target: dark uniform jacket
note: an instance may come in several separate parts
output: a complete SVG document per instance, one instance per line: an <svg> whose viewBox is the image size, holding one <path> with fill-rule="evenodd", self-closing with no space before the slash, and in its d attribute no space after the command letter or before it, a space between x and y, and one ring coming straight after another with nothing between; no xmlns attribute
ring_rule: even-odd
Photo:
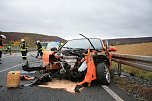
<svg viewBox="0 0 152 101"><path fill-rule="evenodd" d="M25 42L21 42L19 46L20 47L20 51L27 51L28 47L27 43Z"/></svg>
<svg viewBox="0 0 152 101"><path fill-rule="evenodd" d="M3 44L2 40L2 36L0 36L0 52L2 50Z"/></svg>
<svg viewBox="0 0 152 101"><path fill-rule="evenodd" d="M39 43L35 44L37 45L37 50L42 50L42 45Z"/></svg>

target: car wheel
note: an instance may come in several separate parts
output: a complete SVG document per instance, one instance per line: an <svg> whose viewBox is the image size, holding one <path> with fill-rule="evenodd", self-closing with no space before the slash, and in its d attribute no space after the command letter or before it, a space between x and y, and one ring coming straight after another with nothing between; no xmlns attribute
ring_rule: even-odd
<svg viewBox="0 0 152 101"><path fill-rule="evenodd" d="M103 63L99 63L96 68L97 80L98 83L106 85L109 85L111 81L110 73L107 65L105 62L101 62Z"/></svg>

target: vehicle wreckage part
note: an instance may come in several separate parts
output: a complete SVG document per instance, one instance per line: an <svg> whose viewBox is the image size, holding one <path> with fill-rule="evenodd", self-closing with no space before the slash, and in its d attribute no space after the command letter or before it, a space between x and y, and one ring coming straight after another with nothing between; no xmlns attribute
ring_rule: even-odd
<svg viewBox="0 0 152 101"><path fill-rule="evenodd" d="M97 77L97 81L100 85L101 84L109 85L111 80L110 73L108 68L105 62L101 62L103 63L99 63L96 68Z"/></svg>
<svg viewBox="0 0 152 101"><path fill-rule="evenodd" d="M25 86L31 86L38 85L38 84L46 82L50 80L51 78L49 74L47 73L41 76L41 77L29 84L22 85Z"/></svg>
<svg viewBox="0 0 152 101"><path fill-rule="evenodd" d="M60 72L61 76L62 75L66 74L66 69L70 69L68 67L69 65L65 62L59 62L61 67Z"/></svg>
<svg viewBox="0 0 152 101"><path fill-rule="evenodd" d="M20 78L20 80L33 80L34 78L35 77L31 77L27 75L21 75Z"/></svg>
<svg viewBox="0 0 152 101"><path fill-rule="evenodd" d="M33 71L42 70L46 69L41 67L42 66L36 67L29 67L29 65L27 64L25 65L23 65L22 68L24 71L29 71L27 72Z"/></svg>
<svg viewBox="0 0 152 101"><path fill-rule="evenodd" d="M84 89L83 85L76 85L75 89L73 90L76 92L81 93Z"/></svg>
<svg viewBox="0 0 152 101"><path fill-rule="evenodd" d="M80 35L87 39L92 47L93 47L94 50L96 50L94 46L90 40L90 39L85 36L81 34L78 35Z"/></svg>
<svg viewBox="0 0 152 101"><path fill-rule="evenodd" d="M60 74L62 75L66 73L66 70L64 69L60 69Z"/></svg>
<svg viewBox="0 0 152 101"><path fill-rule="evenodd" d="M90 49L88 49L88 54L89 55L85 56L85 60L87 64L87 70L84 80L77 85L83 85L84 83L88 83L88 85L90 85L92 81L97 79L96 74L96 69L94 61L92 56L90 52Z"/></svg>
<svg viewBox="0 0 152 101"><path fill-rule="evenodd" d="M27 61L22 65L22 69L25 71L29 71L28 72L32 71L45 70L45 68L41 66L34 67L30 67L28 61Z"/></svg>
<svg viewBox="0 0 152 101"><path fill-rule="evenodd" d="M58 73L59 73L59 70L51 76L50 73L46 73L40 77L36 80L29 84L22 85L25 86L31 86L38 85L42 83L44 83L50 81L51 81L52 78Z"/></svg>
<svg viewBox="0 0 152 101"><path fill-rule="evenodd" d="M77 61L78 57L76 56L63 56L63 60L61 61L65 61L72 67L69 69L73 69Z"/></svg>
<svg viewBox="0 0 152 101"><path fill-rule="evenodd" d="M84 61L78 69L78 72L81 72L86 70L87 66L86 61Z"/></svg>

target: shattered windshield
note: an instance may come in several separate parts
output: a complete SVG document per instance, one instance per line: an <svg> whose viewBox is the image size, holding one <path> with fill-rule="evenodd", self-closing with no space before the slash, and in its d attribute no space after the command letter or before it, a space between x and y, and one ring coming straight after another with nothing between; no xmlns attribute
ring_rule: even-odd
<svg viewBox="0 0 152 101"><path fill-rule="evenodd" d="M93 49L93 47L92 47L87 39L75 39L73 40L69 40L62 48L62 50L72 49L74 48L78 48L89 49L87 48ZM90 40L95 48L96 49L101 49L102 48L102 44L100 39L93 38L91 39Z"/></svg>

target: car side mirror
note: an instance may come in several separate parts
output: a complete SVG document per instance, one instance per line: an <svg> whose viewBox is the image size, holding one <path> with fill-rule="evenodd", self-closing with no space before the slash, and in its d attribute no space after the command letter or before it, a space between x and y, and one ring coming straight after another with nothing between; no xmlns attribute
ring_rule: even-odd
<svg viewBox="0 0 152 101"><path fill-rule="evenodd" d="M113 51L113 52L117 51L117 48L113 46L109 46L109 52Z"/></svg>

